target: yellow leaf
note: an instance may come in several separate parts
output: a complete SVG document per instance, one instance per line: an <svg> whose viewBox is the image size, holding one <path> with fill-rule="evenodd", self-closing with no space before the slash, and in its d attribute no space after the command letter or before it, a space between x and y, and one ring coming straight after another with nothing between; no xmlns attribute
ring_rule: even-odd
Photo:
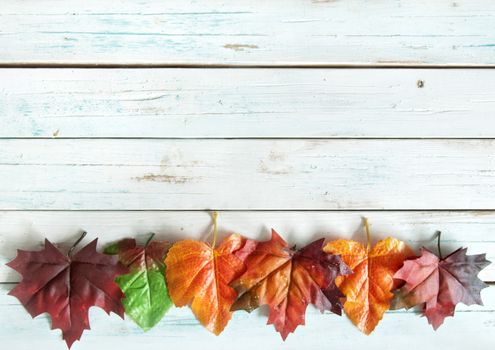
<svg viewBox="0 0 495 350"><path fill-rule="evenodd" d="M337 285L346 297L346 301L344 305L344 311L354 324L365 334L370 334L382 318L384 314L390 307L390 303L393 297L392 291L395 287L393 277L396 271L401 268L405 259L414 255L411 249L403 242L397 239L389 237L379 242L371 249L364 247L361 243L350 240L339 240L327 243L324 248L325 252L342 256L343 261L353 270L352 275L337 277Z"/></svg>

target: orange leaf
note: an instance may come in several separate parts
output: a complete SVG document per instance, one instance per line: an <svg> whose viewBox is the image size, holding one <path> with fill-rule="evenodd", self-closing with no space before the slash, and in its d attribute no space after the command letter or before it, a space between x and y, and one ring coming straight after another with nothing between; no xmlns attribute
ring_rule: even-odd
<svg viewBox="0 0 495 350"><path fill-rule="evenodd" d="M232 280L242 273L245 268L241 256L245 256L241 249L246 249L252 241L248 241L238 234L232 234L223 241L218 248L214 248L209 244L200 241L190 240L185 240L175 243L169 251L165 260L167 281L170 295L175 305L179 307L191 304L192 311L202 324L209 330L217 335L221 333L231 318L230 308L236 299L238 293L228 285ZM237 251L240 256L235 256Z"/></svg>
<svg viewBox="0 0 495 350"><path fill-rule="evenodd" d="M402 266L405 259L414 255L411 249L402 241L390 237L378 242L371 250L359 243L351 240L339 240L327 243L323 250L329 253L340 255L346 264L353 270L353 274L337 278L337 284L342 292L346 297L346 301L344 305L344 310L353 323L366 334L370 334L382 318L384 314L390 307L390 303L393 297L392 291L395 287L393 277L396 271Z"/></svg>
<svg viewBox="0 0 495 350"><path fill-rule="evenodd" d="M314 304L321 312L328 310L341 315L341 300L342 295L335 285L335 278L340 275L347 274L351 272L338 256L323 252L323 239L318 240L297 251L289 248L286 242L272 229L272 237L270 241L258 243L255 250L245 260L247 271L233 284L243 293L233 306L231 310L241 310L251 311L266 303L270 309L268 324L273 324L284 340L285 340L289 333L294 332L298 325L304 325L305 319L305 312L308 304Z"/></svg>

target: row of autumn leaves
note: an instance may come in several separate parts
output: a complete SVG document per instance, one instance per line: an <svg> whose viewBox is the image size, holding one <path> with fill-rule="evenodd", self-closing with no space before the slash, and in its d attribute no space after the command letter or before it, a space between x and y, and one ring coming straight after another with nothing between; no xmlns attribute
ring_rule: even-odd
<svg viewBox="0 0 495 350"><path fill-rule="evenodd" d="M476 275L489 264L484 254L467 256L466 249L459 249L445 258L441 256L439 243L439 257L423 248L419 257L403 242L391 237L384 239L371 248L368 223L365 219L368 247L351 240L337 240L324 244L324 239L319 239L298 250L291 248L273 229L271 240L262 242L247 239L238 234L232 234L216 246L217 213L213 212L213 240L211 244L195 240L181 240L170 246L169 242L149 239L144 246L139 246L134 239L125 239L107 247L102 255L96 251L96 239L73 255L73 250L84 234L65 255L47 240L42 251L18 251L18 256L7 265L22 274L23 279L9 294L17 297L33 317L48 311L52 319L52 328L60 328L68 347L81 337L84 329L89 329L88 308L97 305L108 313L112 311L123 317L124 312L144 330L148 330L158 323L173 304L179 307L189 305L201 324L216 335L222 332L237 309L251 311L262 305L269 305L268 324L272 324L284 339L299 326L303 325L307 306L311 303L322 312L327 310L340 315L343 308L350 320L364 333L370 334L392 304L397 308L423 304L423 312L435 329L441 325L445 317L452 316L457 303L482 304L479 291L486 286Z"/></svg>

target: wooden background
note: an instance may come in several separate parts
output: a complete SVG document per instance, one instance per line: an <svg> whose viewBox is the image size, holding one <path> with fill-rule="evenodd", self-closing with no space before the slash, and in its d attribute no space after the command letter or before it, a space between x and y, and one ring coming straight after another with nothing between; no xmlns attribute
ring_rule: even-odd
<svg viewBox="0 0 495 350"><path fill-rule="evenodd" d="M14 258L16 248L39 249L43 237L69 246L84 228L89 234L86 241L100 236L100 246L120 238L156 232L161 239L204 238L210 229L209 209L220 210L220 233L238 232L252 238L267 239L273 226L291 243L302 245L317 237L364 239L360 217L369 217L375 241L392 234L415 247L436 245L431 240L435 230L443 230L445 252L462 245L495 261L495 2L491 0L339 0L255 0L28 1L0 0L0 346L4 349L65 349L59 330L49 331L49 318L44 315L32 320L15 298L6 295L20 277L2 264ZM462 307L435 333L416 310L388 312L371 337L363 335L346 319L308 309L306 326L300 327L284 344L272 326L266 326L266 310L237 314L218 338L201 328L188 308L174 309L152 330L144 334L136 325L94 307L90 313L92 327L72 349L132 349L140 347L194 349L254 349L347 348L386 349L489 348L495 346L495 284L481 292L486 306ZM495 282L495 265L490 265L479 277L490 283Z"/></svg>

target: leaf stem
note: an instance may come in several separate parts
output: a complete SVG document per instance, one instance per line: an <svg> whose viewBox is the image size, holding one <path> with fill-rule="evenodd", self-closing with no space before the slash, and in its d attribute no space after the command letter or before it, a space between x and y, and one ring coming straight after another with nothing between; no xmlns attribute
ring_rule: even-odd
<svg viewBox="0 0 495 350"><path fill-rule="evenodd" d="M215 211L212 212L213 228L213 238L211 246L212 246L212 249L214 249L216 245L217 233L217 221L218 213Z"/></svg>
<svg viewBox="0 0 495 350"><path fill-rule="evenodd" d="M369 251L371 247L371 235L368 220L366 217L363 217L363 221L366 233L367 243L367 251Z"/></svg>
<svg viewBox="0 0 495 350"><path fill-rule="evenodd" d="M441 237L441 231L436 231L435 234L434 238L437 238L437 247L440 260L442 260L443 259L441 249L441 243L440 245Z"/></svg>
<svg viewBox="0 0 495 350"><path fill-rule="evenodd" d="M85 232L84 230L81 235L75 242L69 250L68 252L68 256L71 257L72 253L75 248L87 234L86 230Z"/></svg>
<svg viewBox="0 0 495 350"><path fill-rule="evenodd" d="M151 231L150 236L146 242L144 246L144 248L146 248L154 237L156 235L154 234L156 233L152 232Z"/></svg>

